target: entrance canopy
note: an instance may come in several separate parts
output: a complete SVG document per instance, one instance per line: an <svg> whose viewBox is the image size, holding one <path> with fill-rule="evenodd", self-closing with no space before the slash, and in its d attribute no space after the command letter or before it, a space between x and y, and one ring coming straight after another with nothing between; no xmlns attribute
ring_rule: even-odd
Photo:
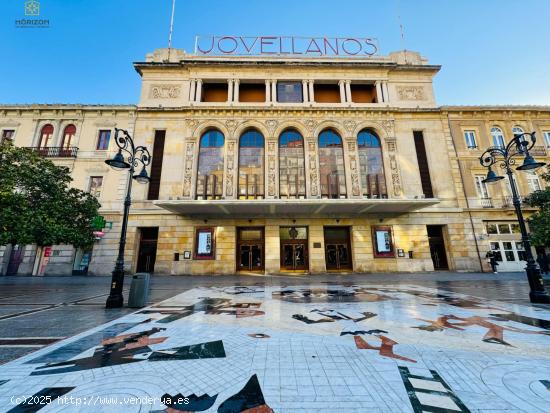
<svg viewBox="0 0 550 413"><path fill-rule="evenodd" d="M358 216L366 214L399 214L413 211L439 203L439 199L435 198L428 199L275 199L253 200L157 200L154 204L171 212L185 216L196 217L238 218L261 217L337 217Z"/></svg>

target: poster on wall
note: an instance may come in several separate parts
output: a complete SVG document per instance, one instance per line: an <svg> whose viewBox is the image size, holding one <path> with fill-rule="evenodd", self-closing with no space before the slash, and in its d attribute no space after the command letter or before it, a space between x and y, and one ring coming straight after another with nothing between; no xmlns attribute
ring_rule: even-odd
<svg viewBox="0 0 550 413"><path fill-rule="evenodd" d="M390 252L391 252L390 232L386 230L377 230L376 233L377 246L377 250L379 253Z"/></svg>

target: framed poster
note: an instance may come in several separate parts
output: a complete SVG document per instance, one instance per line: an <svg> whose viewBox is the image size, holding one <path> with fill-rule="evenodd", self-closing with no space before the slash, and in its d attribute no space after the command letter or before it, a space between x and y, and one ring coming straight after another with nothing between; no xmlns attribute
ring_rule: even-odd
<svg viewBox="0 0 550 413"><path fill-rule="evenodd" d="M393 257L395 256L392 235L392 228L389 226L377 226L372 228L372 233L374 253L374 258Z"/></svg>
<svg viewBox="0 0 550 413"><path fill-rule="evenodd" d="M195 236L194 259L210 260L215 258L215 228L209 227L196 228Z"/></svg>

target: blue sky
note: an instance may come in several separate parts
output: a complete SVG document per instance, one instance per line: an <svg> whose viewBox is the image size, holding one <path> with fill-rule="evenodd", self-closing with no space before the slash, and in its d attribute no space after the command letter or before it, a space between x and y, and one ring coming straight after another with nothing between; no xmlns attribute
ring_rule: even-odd
<svg viewBox="0 0 550 413"><path fill-rule="evenodd" d="M177 0L173 46L192 51L196 34L338 36L377 37L382 54L403 48L399 28L398 13L404 26L406 49L420 52L434 64L443 65L435 83L438 104L550 104L550 0L298 0ZM41 17L50 20L50 29L24 29L15 27L15 20L24 17L24 0L0 0L0 80L0 103L137 103L139 96L139 77L130 63L143 60L146 53L167 45L171 0L41 0Z"/></svg>

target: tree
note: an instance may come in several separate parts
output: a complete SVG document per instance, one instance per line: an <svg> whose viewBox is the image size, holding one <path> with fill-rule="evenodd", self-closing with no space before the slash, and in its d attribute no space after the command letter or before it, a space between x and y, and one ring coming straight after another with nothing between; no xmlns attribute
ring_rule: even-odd
<svg viewBox="0 0 550 413"><path fill-rule="evenodd" d="M0 245L10 244L15 245L36 244L40 246L63 244L71 244L76 247L90 247L94 240L92 225L92 219L97 215L100 205L95 197L84 191L69 187L72 180L68 168L55 165L52 161L43 158L37 153L29 149L16 147L9 141L5 141L0 144Z"/></svg>
<svg viewBox="0 0 550 413"><path fill-rule="evenodd" d="M528 220L531 234L531 241L534 246L550 247L550 187L548 187L544 190L536 191L528 196L525 201L528 205L539 208L537 212L530 216ZM547 166L547 171L541 175L542 179L550 183L550 166Z"/></svg>

